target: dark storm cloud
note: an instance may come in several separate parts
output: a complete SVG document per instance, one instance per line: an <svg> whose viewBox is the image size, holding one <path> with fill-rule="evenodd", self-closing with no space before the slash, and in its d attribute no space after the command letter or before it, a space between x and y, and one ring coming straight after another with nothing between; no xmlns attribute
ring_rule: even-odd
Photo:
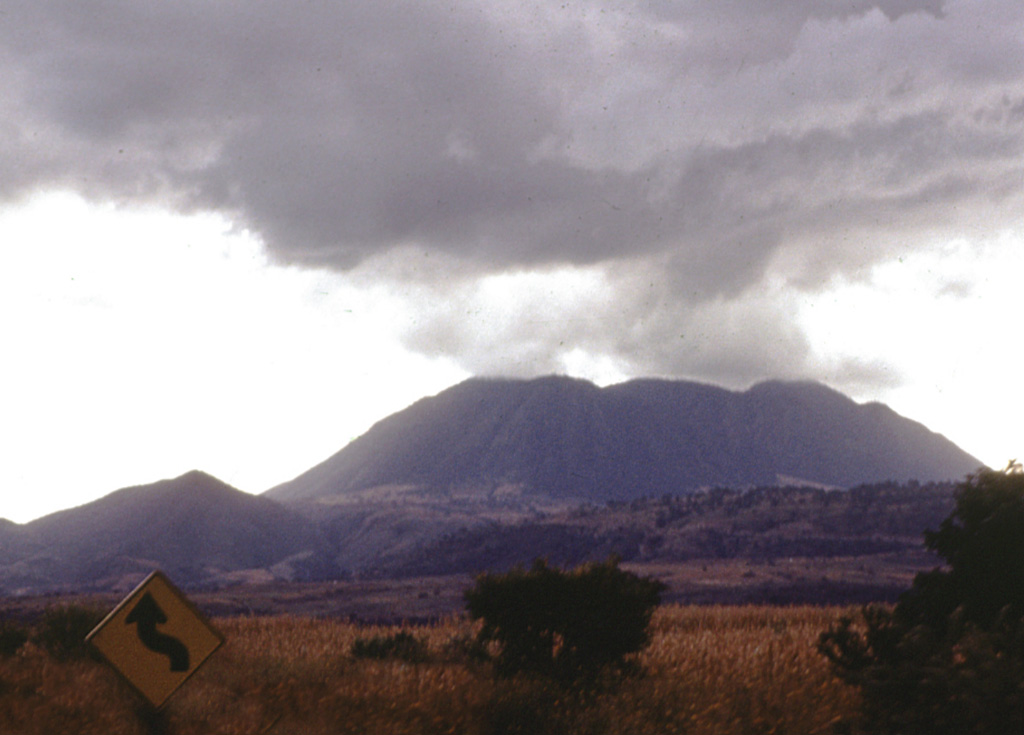
<svg viewBox="0 0 1024 735"><path fill-rule="evenodd" d="M540 270L566 265L606 267L619 309L573 333L578 343L614 353L653 373L800 372L809 351L802 336L789 326L795 297L777 289L770 304L762 294L770 274L797 289L815 289L837 273L855 274L899 248L1015 223L1022 203L1021 156L1024 151L1024 10L1017 0L836 0L541 4L389 2L134 2L85 5L78 2L11 2L0 17L0 138L1 194L11 199L39 187L66 186L98 198L157 201L182 209L219 209L260 233L277 260L355 272L386 253L434 252L468 279L513 268ZM412 344L425 351L442 350L474 365L479 329L451 322L442 291L427 289ZM539 364L566 343L557 334L521 327L502 333ZM682 348L675 334L705 330L715 349ZM634 288L634 278L656 282L660 298L650 302ZM568 321L574 305L559 302Z"/></svg>

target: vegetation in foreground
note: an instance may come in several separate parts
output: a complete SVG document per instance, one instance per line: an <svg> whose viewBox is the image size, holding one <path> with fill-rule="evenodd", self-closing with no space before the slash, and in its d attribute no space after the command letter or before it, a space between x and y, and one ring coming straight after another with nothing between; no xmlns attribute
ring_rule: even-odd
<svg viewBox="0 0 1024 735"><path fill-rule="evenodd" d="M216 619L228 642L170 701L163 714L165 732L175 735L391 733L458 733L462 735L497 735L503 733L748 735L770 733L829 733L835 721L852 715L859 706L855 690L830 673L827 660L814 650L819 634L851 611L834 608L714 607L666 606L655 611L649 628L650 643L638 656L643 675L622 680L616 688L588 693L550 687L546 681L525 675L496 680L489 664L473 655L480 626L462 617L419 627L369 627L336 620L290 617ZM137 699L106 665L84 657L59 659L31 641L0 661L0 732L29 735L62 732L138 735L147 733Z"/></svg>
<svg viewBox="0 0 1024 735"><path fill-rule="evenodd" d="M859 611L814 607L665 607L655 610L662 584L618 569L615 559L565 572L540 563L501 575L483 575L466 595L468 616L429 626L369 627L335 620L284 616L221 619L228 645L157 716L149 715L130 691L80 643L99 612L67 606L49 611L32 630L0 619L0 732L7 733L364 733L368 732L565 735L591 733L867 733L940 734L1021 732L1024 720L1024 473L1013 462L1003 473L983 470L960 485L953 513L925 538L927 546L947 561L947 567L920 574L894 607L869 606ZM630 675L601 680L607 671Z"/></svg>
<svg viewBox="0 0 1024 735"><path fill-rule="evenodd" d="M1012 461L1005 471L982 470L967 479L957 490L955 509L937 530L925 534L927 546L947 561L947 567L918 575L893 609L867 606L856 620L849 616L822 635L818 646L844 680L862 690L863 710L847 724L852 732L942 735L1021 733L1024 729L1024 470Z"/></svg>
<svg viewBox="0 0 1024 735"><path fill-rule="evenodd" d="M521 567L503 574L488 573L478 576L475 586L464 593L470 619L483 622L477 639L482 651L495 649L490 658L497 675L505 678L521 673L545 677L562 685L597 685L600 679L643 670L635 662L637 653L649 643L648 625L666 585L654 579L644 578L618 568L618 558L611 557L603 563L582 565L570 571L551 567L543 560L537 560L529 571Z"/></svg>

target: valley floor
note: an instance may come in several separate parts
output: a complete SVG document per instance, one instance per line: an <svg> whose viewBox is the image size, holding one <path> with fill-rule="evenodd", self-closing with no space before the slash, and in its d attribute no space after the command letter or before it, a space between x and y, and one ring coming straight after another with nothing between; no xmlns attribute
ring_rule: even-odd
<svg viewBox="0 0 1024 735"><path fill-rule="evenodd" d="M818 559L802 557L756 561L740 559L711 559L669 563L622 563L622 568L642 576L652 576L666 583L667 589L662 598L664 603L686 605L845 605L894 601L901 592L909 588L916 573L933 568L937 563L935 557L923 551L912 553L895 553ZM399 579L369 579L311 583L279 582L237 585L216 590L188 589L188 596L205 614L216 617L289 615L332 618L364 623L392 624L404 622L425 623L461 614L464 607L463 592L473 584L473 575L459 574ZM30 623L47 608L59 603L73 602L109 610L123 598L123 593L0 597L0 615Z"/></svg>

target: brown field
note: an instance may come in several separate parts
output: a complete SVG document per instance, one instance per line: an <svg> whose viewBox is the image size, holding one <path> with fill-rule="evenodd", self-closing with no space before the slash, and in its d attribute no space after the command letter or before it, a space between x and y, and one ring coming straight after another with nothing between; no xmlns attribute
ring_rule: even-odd
<svg viewBox="0 0 1024 735"><path fill-rule="evenodd" d="M429 657L422 663L357 659L350 652L355 639L395 632L401 628L372 627L332 619L292 616L216 618L214 622L228 640L222 649L172 697L159 719L145 725L137 698L105 664L91 661L58 662L30 644L0 663L0 733L7 735L69 733L207 735L221 734L456 733L463 735L509 733L710 734L827 733L836 719L854 712L856 694L832 677L823 658L814 651L815 638L845 610L814 607L695 607L671 605L659 608L652 623L652 643L641 657L646 674L599 694L562 693L528 680L493 681L486 666L473 662L464 652L474 627L457 616L433 624L405 628L426 641Z"/></svg>

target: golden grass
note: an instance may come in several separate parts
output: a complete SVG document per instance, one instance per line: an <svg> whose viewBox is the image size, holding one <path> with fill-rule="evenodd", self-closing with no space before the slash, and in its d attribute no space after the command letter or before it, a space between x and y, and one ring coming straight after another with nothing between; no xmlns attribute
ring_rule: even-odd
<svg viewBox="0 0 1024 735"><path fill-rule="evenodd" d="M856 694L836 680L814 648L816 637L845 611L832 608L698 607L661 607L652 621L652 642L641 658L647 674L605 692L589 696L562 693L530 681L493 682L487 669L462 656L458 643L474 633L471 623L458 619L409 630L426 641L431 659L422 664L355 659L349 653L356 638L393 633L396 629L363 627L346 622L292 617L217 619L228 643L170 700L163 716L166 732L177 735L376 733L457 733L467 735L544 730L563 733L733 735L788 733L803 735L828 732L833 719L854 713ZM0 734L102 733L112 735L146 733L135 698L103 664L86 661L58 663L28 645L13 658L0 661Z"/></svg>

